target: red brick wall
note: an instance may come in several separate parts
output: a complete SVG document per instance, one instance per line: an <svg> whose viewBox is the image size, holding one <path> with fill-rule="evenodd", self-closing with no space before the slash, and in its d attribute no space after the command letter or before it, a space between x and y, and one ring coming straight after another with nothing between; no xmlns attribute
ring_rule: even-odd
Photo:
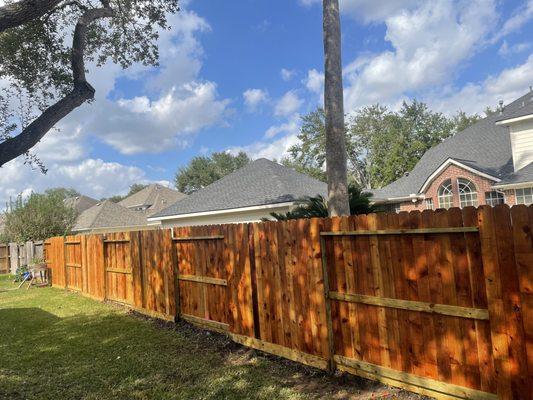
<svg viewBox="0 0 533 400"><path fill-rule="evenodd" d="M447 167L430 185L426 190L425 194L426 198L433 198L433 205L435 209L439 208L438 197L438 190L444 181L451 179L453 192L453 207L460 207L458 184L458 179L463 178L469 180L475 185L478 196L478 205L482 205L486 204L485 197L485 192L493 191L492 186L495 182L485 178L452 164ZM401 211L423 210L427 208L424 200L419 200L415 203L409 201L401 203ZM514 190L505 191L505 202L510 205L514 205L515 201Z"/></svg>

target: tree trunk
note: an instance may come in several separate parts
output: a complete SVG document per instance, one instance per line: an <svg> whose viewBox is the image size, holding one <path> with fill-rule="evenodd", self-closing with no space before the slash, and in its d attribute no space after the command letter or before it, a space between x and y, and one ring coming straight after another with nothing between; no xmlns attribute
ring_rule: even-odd
<svg viewBox="0 0 533 400"><path fill-rule="evenodd" d="M330 216L350 215L347 185L347 158L345 136L342 71L339 4L338 0L323 0L323 25L325 60L325 90L324 94L325 102L326 138L326 155L328 187L328 211Z"/></svg>
<svg viewBox="0 0 533 400"><path fill-rule="evenodd" d="M22 0L17 2L16 2L0 7L0 32L15 27L22 25L38 18L50 11L63 0Z"/></svg>
<svg viewBox="0 0 533 400"><path fill-rule="evenodd" d="M105 7L103 8L89 9L79 18L75 28L71 56L71 66L74 86L71 92L48 108L19 134L0 143L0 168L6 163L27 152L41 140L53 127L57 123L75 109L87 101L94 98L95 90L86 80L85 70L84 55L86 46L88 26L94 21L101 18L108 18L113 16L113 9ZM34 0L28 0L19 3L32 3ZM107 4L107 1L101 0L103 4Z"/></svg>

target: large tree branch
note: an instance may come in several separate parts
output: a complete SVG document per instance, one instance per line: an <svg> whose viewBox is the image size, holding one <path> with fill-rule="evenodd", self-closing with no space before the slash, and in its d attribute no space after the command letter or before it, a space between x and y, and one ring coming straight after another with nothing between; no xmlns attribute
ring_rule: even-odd
<svg viewBox="0 0 533 400"><path fill-rule="evenodd" d="M19 26L36 19L46 14L59 4L62 0L23 0L0 7L0 33L7 29Z"/></svg>
<svg viewBox="0 0 533 400"><path fill-rule="evenodd" d="M38 143L53 126L75 109L87 101L94 98L95 89L86 81L85 72L84 54L85 50L88 26L94 21L101 18L112 17L114 11L110 8L99 8L86 11L79 19L75 27L71 57L71 62L74 86L71 92L63 98L48 108L37 118L30 124L17 136L6 140L0 144L0 167L20 155L25 153Z"/></svg>

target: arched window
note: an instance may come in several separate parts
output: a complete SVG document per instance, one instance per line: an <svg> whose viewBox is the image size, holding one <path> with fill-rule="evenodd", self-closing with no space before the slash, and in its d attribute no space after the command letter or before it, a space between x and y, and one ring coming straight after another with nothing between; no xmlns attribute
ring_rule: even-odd
<svg viewBox="0 0 533 400"><path fill-rule="evenodd" d="M475 185L470 181L466 179L460 178L458 180L459 197L460 201L460 207L462 208L468 206L474 206L474 207L478 206L478 200L477 191Z"/></svg>
<svg viewBox="0 0 533 400"><path fill-rule="evenodd" d="M452 207L453 205L453 197L452 184L451 180L446 180L446 181L442 183L438 190L438 196L439 208L443 208L447 209Z"/></svg>

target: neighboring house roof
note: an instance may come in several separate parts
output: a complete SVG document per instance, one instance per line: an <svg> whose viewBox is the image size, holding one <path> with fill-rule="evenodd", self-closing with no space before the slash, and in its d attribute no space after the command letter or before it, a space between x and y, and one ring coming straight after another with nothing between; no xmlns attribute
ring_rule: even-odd
<svg viewBox="0 0 533 400"><path fill-rule="evenodd" d="M503 113L496 113L485 118L466 129L445 140L438 145L428 150L409 174L382 188L370 191L376 200L407 197L412 194L418 194L426 181L441 165L450 159L482 173L504 181L513 174L513 163L510 139L508 128L496 124L497 121L507 119L529 109L533 94L530 92L505 107Z"/></svg>
<svg viewBox="0 0 533 400"><path fill-rule="evenodd" d="M518 185L524 183L533 182L533 162L519 170L515 172L508 175L496 185L493 187L513 185Z"/></svg>
<svg viewBox="0 0 533 400"><path fill-rule="evenodd" d="M327 195L327 185L324 183L292 169L263 158L261 158L228 175L206 187L198 191L151 217L155 218L212 211L237 209L247 207L270 205L280 203L293 202L306 196Z"/></svg>
<svg viewBox="0 0 533 400"><path fill-rule="evenodd" d="M517 108L510 111L508 111L508 106L503 113L499 115L497 122L509 120L522 117L533 114L533 92L528 93L528 94L517 100L519 104Z"/></svg>
<svg viewBox="0 0 533 400"><path fill-rule="evenodd" d="M105 200L86 210L80 214L73 229L75 231L91 230L104 228L127 227L143 226L146 225L146 219L144 215L126 208L109 200Z"/></svg>
<svg viewBox="0 0 533 400"><path fill-rule="evenodd" d="M81 213L97 204L99 201L84 195L79 196L71 197L64 200L65 205L75 208L78 213Z"/></svg>
<svg viewBox="0 0 533 400"><path fill-rule="evenodd" d="M151 184L142 190L126 198L117 204L130 209L139 208L146 208L145 212L148 216L157 213L184 198L188 196L187 195L159 184Z"/></svg>

